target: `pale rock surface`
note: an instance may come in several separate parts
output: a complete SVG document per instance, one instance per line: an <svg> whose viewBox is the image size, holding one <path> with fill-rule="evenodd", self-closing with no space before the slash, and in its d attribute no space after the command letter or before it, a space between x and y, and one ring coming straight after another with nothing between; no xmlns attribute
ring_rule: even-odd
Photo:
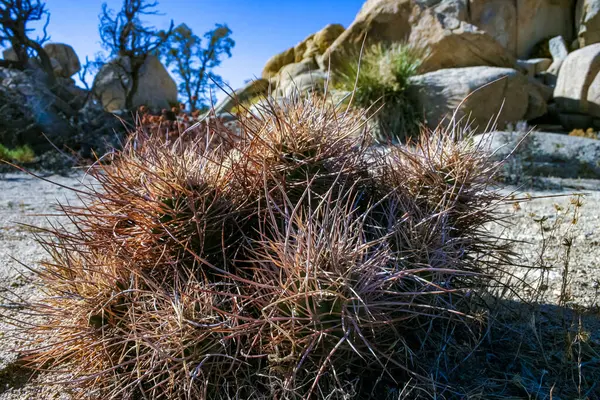
<svg viewBox="0 0 600 400"><path fill-rule="evenodd" d="M154 109L170 108L170 104L176 103L178 91L176 83L157 57L149 55L141 68L138 89L133 98L133 108L144 105ZM130 87L131 83L128 78L128 71L130 71L129 60L125 58L119 58L103 66L96 76L94 82L94 92L100 99L106 111L112 112L125 109L126 92L122 86Z"/></svg>
<svg viewBox="0 0 600 400"><path fill-rule="evenodd" d="M600 70L600 43L598 43L570 53L563 63L559 73L557 83L554 92L554 98L561 112L585 114L600 118L600 78L597 77Z"/></svg>
<svg viewBox="0 0 600 400"><path fill-rule="evenodd" d="M81 70L81 63L73 47L69 45L60 43L48 43L43 47L50 58L54 68L54 72L58 77L69 78Z"/></svg>
<svg viewBox="0 0 600 400"><path fill-rule="evenodd" d="M578 42L580 48L596 43L600 42L600 0L578 0L577 2L575 14L576 30Z"/></svg>
<svg viewBox="0 0 600 400"><path fill-rule="evenodd" d="M545 112L545 107L538 102L541 96L529 82L526 76L513 69L488 67L472 67L466 68L444 69L417 76L412 78L409 94L416 99L426 117L426 123L430 128L434 128L444 120L448 121L448 117L460 106L456 118L466 118L472 122L472 126L480 131L485 131L486 127L497 119L498 128L503 129L507 124L542 116ZM530 96L538 103L530 104Z"/></svg>
<svg viewBox="0 0 600 400"><path fill-rule="evenodd" d="M425 49L427 53L421 67L421 72L428 72L446 68L456 68L478 66L487 66L512 68L516 66L516 61L508 51L490 35L474 26L462 21L426 10L422 14L418 22L412 29L408 42L415 47Z"/></svg>

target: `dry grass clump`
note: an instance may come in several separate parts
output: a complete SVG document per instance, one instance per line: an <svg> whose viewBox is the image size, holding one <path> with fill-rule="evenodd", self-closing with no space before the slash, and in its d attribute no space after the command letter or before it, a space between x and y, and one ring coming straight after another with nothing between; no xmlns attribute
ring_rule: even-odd
<svg viewBox="0 0 600 400"><path fill-rule="evenodd" d="M413 99L408 94L408 89L410 85L410 78L417 75L423 58L423 52L404 44L386 45L378 44L365 49L364 54L352 54L347 57L349 61L342 65L336 73L333 82L335 88L350 93L350 105L365 109L371 118L374 136L383 143L403 141L419 135L422 119Z"/></svg>
<svg viewBox="0 0 600 400"><path fill-rule="evenodd" d="M570 132L569 131L569 136L581 137L593 139L599 139L599 135L593 128L589 128L585 130L581 129L575 129Z"/></svg>
<svg viewBox="0 0 600 400"><path fill-rule="evenodd" d="M379 154L370 148L370 138L355 116L314 97L270 105L262 115L242 117L239 135L213 130L172 139L161 134L149 135L142 130L134 133L124 149L99 162L89 172L98 181L81 194L83 206L63 206L75 229L56 228L44 242L54 260L36 271L36 280L45 295L29 309L45 321L27 329L36 339L27 355L32 366L60 374L78 397L173 399L256 399L363 398L391 396L410 381L427 381L449 331L462 337L457 346L470 341L481 324L474 299L483 294L494 279L495 260L507 253L482 227L495 219L494 206L500 198L487 188L496 169L486 157L448 132L424 135L418 145L392 148L390 154Z"/></svg>

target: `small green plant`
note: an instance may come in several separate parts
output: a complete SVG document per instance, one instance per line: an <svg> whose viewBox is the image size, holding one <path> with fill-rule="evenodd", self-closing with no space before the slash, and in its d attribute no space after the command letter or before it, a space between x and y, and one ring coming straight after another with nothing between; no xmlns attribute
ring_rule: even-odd
<svg viewBox="0 0 600 400"><path fill-rule="evenodd" d="M28 163L33 162L35 158L35 154L31 148L27 145L18 147L14 149L9 149L3 145L0 144L0 160L5 161L21 163Z"/></svg>
<svg viewBox="0 0 600 400"><path fill-rule="evenodd" d="M371 47L362 55L345 65L336 75L334 86L338 89L353 92L349 99L351 105L368 110L375 123L375 135L379 141L397 140L402 141L419 133L421 120L418 111L407 94L407 90L410 85L410 78L418 73L422 58L421 52L409 46L402 44L387 46L380 44Z"/></svg>

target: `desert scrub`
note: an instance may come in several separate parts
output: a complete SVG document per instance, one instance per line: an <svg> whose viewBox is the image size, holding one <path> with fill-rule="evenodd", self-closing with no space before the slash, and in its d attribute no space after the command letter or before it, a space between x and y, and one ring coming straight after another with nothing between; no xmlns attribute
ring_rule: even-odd
<svg viewBox="0 0 600 400"><path fill-rule="evenodd" d="M334 74L334 85L337 89L353 93L349 98L350 104L368 111L369 116L373 116L374 132L378 140L382 142L395 141L404 141L410 137L418 135L420 129L421 119L417 109L407 93L411 77L417 74L422 58L422 52L407 45L401 44L388 45L378 44L369 48L361 55L348 57L349 61Z"/></svg>
<svg viewBox="0 0 600 400"><path fill-rule="evenodd" d="M9 149L4 146L0 144L0 161L5 161L21 163L32 163L35 159L35 154L31 148L27 145L14 148L15 149Z"/></svg>
<svg viewBox="0 0 600 400"><path fill-rule="evenodd" d="M500 260L509 256L502 242L491 236L483 227L499 217L494 208L502 199L487 188L498 166L453 132L426 133L411 147L393 146L388 154L374 153L363 115L339 110L324 99L312 96L269 104L260 116L242 116L236 135L218 124L174 138L142 129L133 133L125 147L95 164L89 172L97 182L80 191L82 206L62 206L76 229L57 229L40 238L53 258L35 271L35 282L44 293L27 311L45 321L31 326L31 319L21 325L33 339L25 356L32 366L62 375L61 383L70 386L79 397L171 399L349 399L382 398L414 382L436 388L448 385L443 379L430 381L435 372L445 377L439 358L443 356L453 368L459 360L445 355L451 349L475 344L483 323L479 313L486 313L477 300L495 285Z"/></svg>

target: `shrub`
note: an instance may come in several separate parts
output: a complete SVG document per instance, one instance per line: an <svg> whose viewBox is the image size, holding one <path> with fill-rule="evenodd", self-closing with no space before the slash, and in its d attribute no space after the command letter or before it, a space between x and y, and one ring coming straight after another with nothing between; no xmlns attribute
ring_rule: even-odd
<svg viewBox="0 0 600 400"><path fill-rule="evenodd" d="M417 109L407 94L407 89L410 85L409 78L417 74L422 58L420 52L406 45L400 44L386 46L379 44L368 48L362 57L347 57L352 60L339 69L335 78L335 87L345 91L352 92L351 99L352 105L369 110L370 114L376 117L372 120L375 122L378 140L385 142L392 140L404 141L410 137L418 135L420 128L421 119Z"/></svg>
<svg viewBox="0 0 600 400"><path fill-rule="evenodd" d="M238 398L251 399L366 398L383 396L411 380L428 380L433 360L439 359L438 343L444 343L445 331L461 332L461 342L467 341L479 323L472 300L494 283L496 260L506 255L504 247L483 228L498 217L494 207L501 199L487 187L497 167L465 141L456 141L456 132L425 133L417 145L393 147L389 155L374 153L360 114L341 112L321 98L312 97L270 104L262 115L241 117L241 132L235 135L218 125L175 138L138 129L123 148L90 169L95 181L82 194L83 205L63 207L76 229L58 229L42 241L54 259L36 270L36 280L46 295L29 307L45 321L27 329L34 339L27 356L34 367L69 375L63 380L81 394L107 398L200 399ZM212 136L227 139L214 143Z"/></svg>
<svg viewBox="0 0 600 400"><path fill-rule="evenodd" d="M9 149L4 146L0 144L0 161L7 161L21 163L32 163L35 159L35 154L31 148L27 145L14 148L15 149Z"/></svg>

